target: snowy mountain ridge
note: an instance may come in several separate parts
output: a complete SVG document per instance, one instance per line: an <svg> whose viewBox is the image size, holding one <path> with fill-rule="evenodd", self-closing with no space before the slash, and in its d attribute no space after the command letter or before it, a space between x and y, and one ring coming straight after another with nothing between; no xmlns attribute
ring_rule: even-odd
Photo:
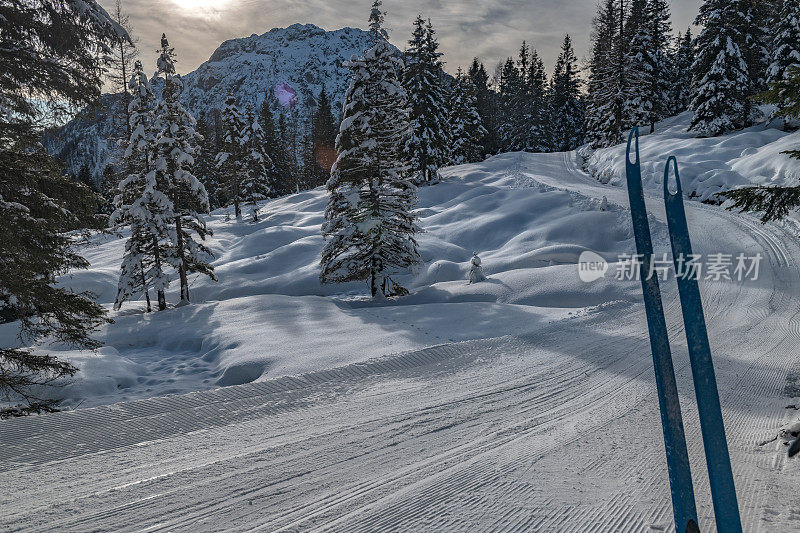
<svg viewBox="0 0 800 533"><path fill-rule="evenodd" d="M294 109L302 118L315 103L315 99L323 87L330 96L335 113L340 110L349 80L348 70L341 64L369 47L372 37L368 31L349 27L331 31L324 30L314 25L298 23L285 28L275 28L263 34L224 41L207 60L195 70L183 76L184 88L181 98L186 108L197 117L206 116L214 109L221 109L228 92L234 91L239 106L259 108L270 91L276 94L274 105ZM44 144L48 151L66 162L69 170L76 174L83 164L87 164L95 178L99 178L117 148L112 139L115 127L111 110L120 105L120 95L106 93L102 98L102 108L88 111L62 127L45 135ZM176 49L179 60L181 51Z"/></svg>

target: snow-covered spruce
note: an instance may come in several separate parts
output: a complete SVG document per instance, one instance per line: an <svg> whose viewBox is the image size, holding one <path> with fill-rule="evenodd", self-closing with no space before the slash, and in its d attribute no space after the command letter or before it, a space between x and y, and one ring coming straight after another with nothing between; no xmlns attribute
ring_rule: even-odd
<svg viewBox="0 0 800 533"><path fill-rule="evenodd" d="M778 21L775 35L771 48L770 64L767 70L767 80L772 90L777 90L782 94L775 94L776 105L775 116L779 115L793 105L789 95L790 91L779 89L780 85L790 83L792 68L797 69L800 73L800 2L784 1Z"/></svg>
<svg viewBox="0 0 800 533"><path fill-rule="evenodd" d="M469 281L470 284L481 282L486 280L486 276L484 275L482 267L481 260L477 254L477 252L473 252L473 255L470 262Z"/></svg>
<svg viewBox="0 0 800 533"><path fill-rule="evenodd" d="M160 132L157 141L159 149L155 167L158 176L157 183L172 200L174 215L174 226L170 232L172 247L167 259L178 271L180 282L180 299L182 304L189 303L188 274L197 272L205 274L214 279L213 267L209 261L213 255L207 247L195 239L195 234L201 241L210 233L200 213L209 211L208 196L204 186L192 173L194 162L193 156L200 138L195 129L195 119L183 106L179 99L182 83L180 76L176 74L174 64L175 50L170 47L166 36L162 34L160 55L157 62L158 74L164 77L163 97L157 106L156 123Z"/></svg>
<svg viewBox="0 0 800 533"><path fill-rule="evenodd" d="M608 147L622 142L622 104L625 84L624 75L624 60L619 37L621 26L615 0L605 0L593 20L592 45L592 52L589 64L589 77L587 91L587 105L585 123L587 141L595 148Z"/></svg>
<svg viewBox="0 0 800 533"><path fill-rule="evenodd" d="M149 288L156 290L159 310L166 309L165 291L169 284L169 278L165 270L165 259L170 253L169 237L174 215L172 202L158 185L155 164L158 151L155 112L157 101L141 63L137 61L129 85L131 93L129 108L131 134L125 149L123 163L127 176L120 182L118 193L114 200L115 209L110 218L110 227L116 231L129 226L131 234L126 243L114 306L117 310L129 297L144 294L147 304L147 311L151 310Z"/></svg>
<svg viewBox="0 0 800 533"><path fill-rule="evenodd" d="M354 58L346 64L352 74L343 111L343 118L336 144L338 156L327 185L329 196L322 232L326 240L321 259L321 281L327 284L368 279L372 297L399 294L408 292L390 279L392 273L405 269L420 259L414 236L419 230L412 210L417 202L416 187L411 181L401 148L407 140L409 133L406 93L397 75L400 62L383 36L384 32L379 24L373 24L376 44L360 58Z"/></svg>
<svg viewBox="0 0 800 533"><path fill-rule="evenodd" d="M483 125L476 107L475 89L471 81L459 67L451 94L450 105L449 125L452 142L450 153L450 160L452 164L460 164L476 162L482 160L483 144L483 139L487 132Z"/></svg>
<svg viewBox="0 0 800 533"><path fill-rule="evenodd" d="M236 99L234 93L229 93L221 114L223 128L221 148L216 157L217 166L220 171L220 186L223 191L226 206L233 204L237 220L241 219L242 183L246 175L245 162L247 148L248 124L236 104Z"/></svg>
<svg viewBox="0 0 800 533"><path fill-rule="evenodd" d="M753 105L749 98L753 91L754 85L740 45L745 39L741 29L749 24L739 10L741 3L724 0L706 0L701 7L696 22L705 26L697 39L697 54L693 67L693 99L690 106L695 115L689 128L703 136L715 136L749 125Z"/></svg>
<svg viewBox="0 0 800 533"><path fill-rule="evenodd" d="M411 169L417 176L418 183L429 183L437 181L439 168L448 162L449 132L447 126L447 96L443 84L442 65L434 30L430 22L425 22L419 15L414 22L414 28L408 48L405 53L405 67L403 71L403 84L408 96L412 134L406 146L407 159Z"/></svg>
<svg viewBox="0 0 800 533"><path fill-rule="evenodd" d="M551 100L550 109L555 120L554 128L552 128L550 146L554 151L566 151L573 150L583 142L583 133L584 111L581 99L581 82L578 76L579 70L570 35L565 35L560 53L557 59L552 79L550 90Z"/></svg>
<svg viewBox="0 0 800 533"><path fill-rule="evenodd" d="M266 150L267 141L265 133L259 122L257 115L251 110L247 115L248 132L246 142L246 151L244 179L241 184L241 195L245 202L251 206L253 221L258 222L257 202L273 196L273 189L271 185L271 176L274 166Z"/></svg>

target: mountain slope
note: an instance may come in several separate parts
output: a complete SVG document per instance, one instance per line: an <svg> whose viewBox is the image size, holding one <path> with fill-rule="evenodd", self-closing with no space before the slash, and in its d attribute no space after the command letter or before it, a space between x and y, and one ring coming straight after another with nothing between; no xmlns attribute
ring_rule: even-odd
<svg viewBox="0 0 800 533"><path fill-rule="evenodd" d="M258 109L270 91L278 94L271 103L275 107L282 105L295 108L300 117L306 116L323 86L330 96L334 111L341 109L345 91L349 82L348 70L341 64L370 46L372 36L366 31L350 27L329 32L310 24L295 24L286 28L275 28L264 34L229 40L222 43L206 62L183 77L185 87L180 99L196 117L208 115L214 109L222 109L227 94L233 90L240 106L246 107L251 105ZM48 151L66 162L70 171L77 173L82 164L87 164L95 177L99 177L116 149L114 142L109 140L115 131L110 111L121 105L119 95L102 96L103 109L89 111L62 127L45 135L44 144Z"/></svg>

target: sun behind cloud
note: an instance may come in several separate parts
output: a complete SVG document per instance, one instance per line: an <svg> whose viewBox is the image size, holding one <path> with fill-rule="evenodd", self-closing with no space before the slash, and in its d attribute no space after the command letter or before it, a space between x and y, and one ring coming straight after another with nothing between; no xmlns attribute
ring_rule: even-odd
<svg viewBox="0 0 800 533"><path fill-rule="evenodd" d="M169 0L187 15L201 17L211 17L231 7L235 2L232 0Z"/></svg>

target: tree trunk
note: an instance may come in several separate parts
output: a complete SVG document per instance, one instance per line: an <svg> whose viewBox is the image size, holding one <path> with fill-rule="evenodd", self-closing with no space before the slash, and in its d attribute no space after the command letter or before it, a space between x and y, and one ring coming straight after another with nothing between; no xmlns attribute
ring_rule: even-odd
<svg viewBox="0 0 800 533"><path fill-rule="evenodd" d="M157 270L160 271L161 262L160 259L160 254L158 246L158 239L154 234L153 239L154 260ZM158 308L160 312L166 309L166 303L164 291L163 289L158 289L157 292Z"/></svg>
<svg viewBox="0 0 800 533"><path fill-rule="evenodd" d="M181 302L189 303L189 294L187 272L184 251L184 246L182 230L182 226L180 214L178 214L176 218L177 245L177 249L179 260L179 266L180 288Z"/></svg>
<svg viewBox="0 0 800 533"><path fill-rule="evenodd" d="M239 183L237 178L234 182L234 196L233 201L234 199L235 216L237 220L241 220L241 210L239 198Z"/></svg>
<svg viewBox="0 0 800 533"><path fill-rule="evenodd" d="M146 281L143 264L140 261L140 270L143 287L143 291L145 296L146 302L146 310L149 314L152 310L151 302L149 295L149 290L146 284Z"/></svg>

